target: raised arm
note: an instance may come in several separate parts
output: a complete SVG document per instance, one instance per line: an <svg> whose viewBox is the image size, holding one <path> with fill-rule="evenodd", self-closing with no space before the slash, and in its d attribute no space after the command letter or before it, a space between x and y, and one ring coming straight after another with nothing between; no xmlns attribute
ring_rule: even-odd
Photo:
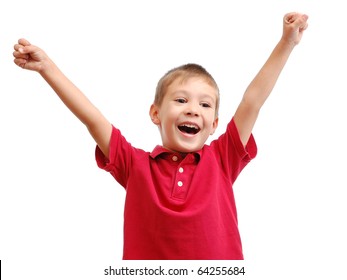
<svg viewBox="0 0 347 280"><path fill-rule="evenodd" d="M283 35L278 43L263 66L247 88L239 105L234 116L234 120L239 132L242 143L246 146L261 108L270 94L275 84L293 49L300 41L304 31L308 27L307 22L308 16L303 14L295 13L289 13L284 16L283 23Z"/></svg>
<svg viewBox="0 0 347 280"><path fill-rule="evenodd" d="M109 148L109 142L112 130L112 125L88 99L63 73L47 55L45 52L36 46L32 45L25 39L20 39L17 44L15 44L13 54L15 58L14 60L15 64L25 69L36 71L41 75L52 88L63 102L78 119L85 125L105 156L108 156Z"/></svg>

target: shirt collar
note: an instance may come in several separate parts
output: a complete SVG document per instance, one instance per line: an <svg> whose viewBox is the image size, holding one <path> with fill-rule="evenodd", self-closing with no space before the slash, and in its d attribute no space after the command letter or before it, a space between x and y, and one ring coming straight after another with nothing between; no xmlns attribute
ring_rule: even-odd
<svg viewBox="0 0 347 280"><path fill-rule="evenodd" d="M167 149L162 146L158 145L157 145L150 154L150 155L153 159L158 158L156 157L163 155L161 156L170 155L176 155L180 157L182 157L182 154L180 153L174 152ZM195 158L196 162L199 162L202 154L202 150L197 150L199 151L188 153L189 154L193 154Z"/></svg>

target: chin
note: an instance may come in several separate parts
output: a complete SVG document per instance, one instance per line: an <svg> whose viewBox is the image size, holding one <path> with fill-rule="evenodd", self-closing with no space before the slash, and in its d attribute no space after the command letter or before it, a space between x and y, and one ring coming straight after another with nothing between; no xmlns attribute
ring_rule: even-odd
<svg viewBox="0 0 347 280"><path fill-rule="evenodd" d="M178 147L177 151L181 153L187 153L196 152L202 149L203 146L180 146L182 147Z"/></svg>

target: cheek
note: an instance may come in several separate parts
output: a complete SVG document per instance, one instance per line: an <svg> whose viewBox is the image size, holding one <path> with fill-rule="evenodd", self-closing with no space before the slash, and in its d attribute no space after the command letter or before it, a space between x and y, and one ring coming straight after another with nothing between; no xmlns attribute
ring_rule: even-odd
<svg viewBox="0 0 347 280"><path fill-rule="evenodd" d="M168 111L167 111L161 115L160 118L160 124L162 128L166 129L170 129L175 123L176 119L172 113Z"/></svg>
<svg viewBox="0 0 347 280"><path fill-rule="evenodd" d="M164 120L172 122L173 121L177 118L178 114L177 110L175 110L175 108L171 106L170 106L163 108L161 111L161 118Z"/></svg>
<svg viewBox="0 0 347 280"><path fill-rule="evenodd" d="M208 125L212 127L215 121L216 120L214 111L212 112L211 112L207 115L206 116L205 120Z"/></svg>

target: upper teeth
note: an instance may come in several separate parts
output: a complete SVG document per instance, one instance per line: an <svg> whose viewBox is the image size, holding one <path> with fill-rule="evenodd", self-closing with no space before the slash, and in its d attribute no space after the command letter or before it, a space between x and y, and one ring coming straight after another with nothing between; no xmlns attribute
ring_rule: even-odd
<svg viewBox="0 0 347 280"><path fill-rule="evenodd" d="M198 129L198 126L193 124L184 124L181 126L185 126L191 128Z"/></svg>

